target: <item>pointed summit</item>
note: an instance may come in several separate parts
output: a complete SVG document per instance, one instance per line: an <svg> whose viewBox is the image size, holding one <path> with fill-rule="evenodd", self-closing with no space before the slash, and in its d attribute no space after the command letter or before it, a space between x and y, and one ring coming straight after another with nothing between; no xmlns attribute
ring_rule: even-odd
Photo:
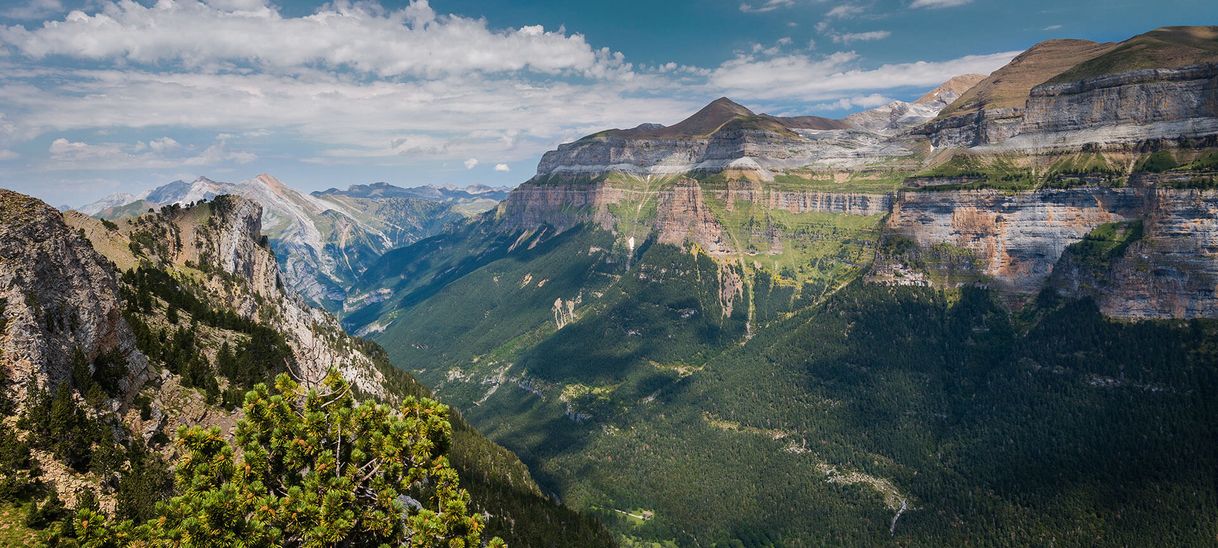
<svg viewBox="0 0 1218 548"><path fill-rule="evenodd" d="M661 131L665 133L671 133L675 136L697 136L708 135L726 123L738 117L750 117L755 115L752 111L725 97L722 97L713 101L693 115L682 121Z"/></svg>
<svg viewBox="0 0 1218 548"><path fill-rule="evenodd" d="M707 136L732 120L757 116L751 110L725 97L722 97L713 101L688 118L671 126L663 126L662 124L646 123L631 129L623 130L617 129L605 131L591 135L585 138L610 137L620 137L630 139L676 139Z"/></svg>

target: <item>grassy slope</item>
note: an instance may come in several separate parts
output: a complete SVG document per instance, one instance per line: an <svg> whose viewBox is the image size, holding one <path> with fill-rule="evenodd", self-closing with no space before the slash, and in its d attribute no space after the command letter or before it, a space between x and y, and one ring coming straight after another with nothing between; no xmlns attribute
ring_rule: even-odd
<svg viewBox="0 0 1218 548"><path fill-rule="evenodd" d="M1032 88L1085 61L1112 49L1112 44L1099 44L1083 40L1049 40L1035 45L970 89L937 115L937 120L958 116L971 115L983 109L1022 108Z"/></svg>
<svg viewBox="0 0 1218 548"><path fill-rule="evenodd" d="M1105 75L1150 68L1175 68L1218 61L1218 27L1208 26L1164 27L1126 40L1104 54L1081 63L1051 79L1050 83L1065 83Z"/></svg>

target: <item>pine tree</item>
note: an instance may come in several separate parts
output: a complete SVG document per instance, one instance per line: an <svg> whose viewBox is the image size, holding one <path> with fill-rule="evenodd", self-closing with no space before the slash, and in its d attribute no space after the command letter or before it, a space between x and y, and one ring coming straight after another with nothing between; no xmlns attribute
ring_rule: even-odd
<svg viewBox="0 0 1218 548"><path fill-rule="evenodd" d="M388 545L478 547L484 524L480 516L470 514L469 499L447 457L452 434L447 407L430 400L407 398L397 410L383 404L356 401L348 384L332 373L319 390L305 391L285 374L277 377L274 390L260 383L245 397L244 412L231 445L217 429L183 428L178 434L181 457L175 472L178 494L157 506L156 515L140 524L130 520L116 523L91 510L79 511L71 531L83 545L123 545L128 543L222 545ZM490 544L503 545L497 538Z"/></svg>
<svg viewBox="0 0 1218 548"><path fill-rule="evenodd" d="M89 434L88 419L73 399L72 394L66 384L60 384L51 402L48 425L52 453L78 472L88 469L91 440Z"/></svg>

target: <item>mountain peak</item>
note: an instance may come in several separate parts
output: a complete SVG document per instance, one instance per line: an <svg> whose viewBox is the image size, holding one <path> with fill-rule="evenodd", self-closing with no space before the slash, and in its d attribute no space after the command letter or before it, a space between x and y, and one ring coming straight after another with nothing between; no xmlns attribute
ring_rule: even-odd
<svg viewBox="0 0 1218 548"><path fill-rule="evenodd" d="M726 97L720 97L710 103L688 118L665 129L683 135L705 135L710 134L727 122L739 117L750 117L755 115L752 111Z"/></svg>
<svg viewBox="0 0 1218 548"><path fill-rule="evenodd" d="M940 103L940 108L949 104L986 78L988 75L978 74L964 74L953 77L913 102L924 105Z"/></svg>

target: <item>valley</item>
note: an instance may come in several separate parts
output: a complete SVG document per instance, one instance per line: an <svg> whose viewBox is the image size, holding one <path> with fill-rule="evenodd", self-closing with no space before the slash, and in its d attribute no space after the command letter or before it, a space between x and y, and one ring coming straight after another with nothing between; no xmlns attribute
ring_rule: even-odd
<svg viewBox="0 0 1218 548"><path fill-rule="evenodd" d="M812 537L831 544L1092 543L1201 542L1216 525L1189 510L1217 503L1201 485L1213 485L1214 352L1218 250L1211 233L1218 216L1211 103L1190 98L1208 69L1155 72L1164 79L1098 77L1069 89L1109 89L1115 98L1169 93L1181 108L1122 119L1128 104L1072 125L1043 120L1064 108L1034 106L1056 88L1034 83L1123 48L1115 45L1045 43L946 103L953 106L885 136L874 129L765 117L721 98L679 124L600 132L545 154L534 177L516 188L498 208L464 227L385 254L352 287L341 319L348 329L369 336L491 437L522 457L547 491L603 520L625 545L796 545ZM947 136L969 108L977 121L996 113L1007 121L977 130L987 138ZM1213 32L1211 28L1159 30L1130 40L1176 42ZM1106 105L1098 90L1073 100ZM1028 109L1000 110L1023 99Z"/></svg>
<svg viewBox="0 0 1218 548"><path fill-rule="evenodd" d="M1035 44L989 74L958 73L901 101L883 98L840 118L759 112L721 96L679 122L597 130L541 154L535 174L514 188L360 184L305 193L266 173L235 184L199 177L62 211L16 191L0 190L0 409L13 432L0 433L0 502L24 508L23 527L0 505L0 530L85 545L95 515L114 539L156 539L190 487L214 482L218 472L195 468L206 454L218 471L237 463L228 443L242 443L238 485L263 463L289 480L336 471L319 500L372 501L398 513L357 520L296 510L301 491L266 492L248 516L307 521L409 544L548 546L1209 545L1218 530L1218 107L1218 26L1162 27L1115 43L1056 38ZM379 490L350 486L412 465L431 472ZM272 435L291 429L268 419L331 428L281 445ZM290 469L282 463L321 448L329 460ZM353 442L409 457L371 460ZM436 527L431 537L412 537L406 519Z"/></svg>

